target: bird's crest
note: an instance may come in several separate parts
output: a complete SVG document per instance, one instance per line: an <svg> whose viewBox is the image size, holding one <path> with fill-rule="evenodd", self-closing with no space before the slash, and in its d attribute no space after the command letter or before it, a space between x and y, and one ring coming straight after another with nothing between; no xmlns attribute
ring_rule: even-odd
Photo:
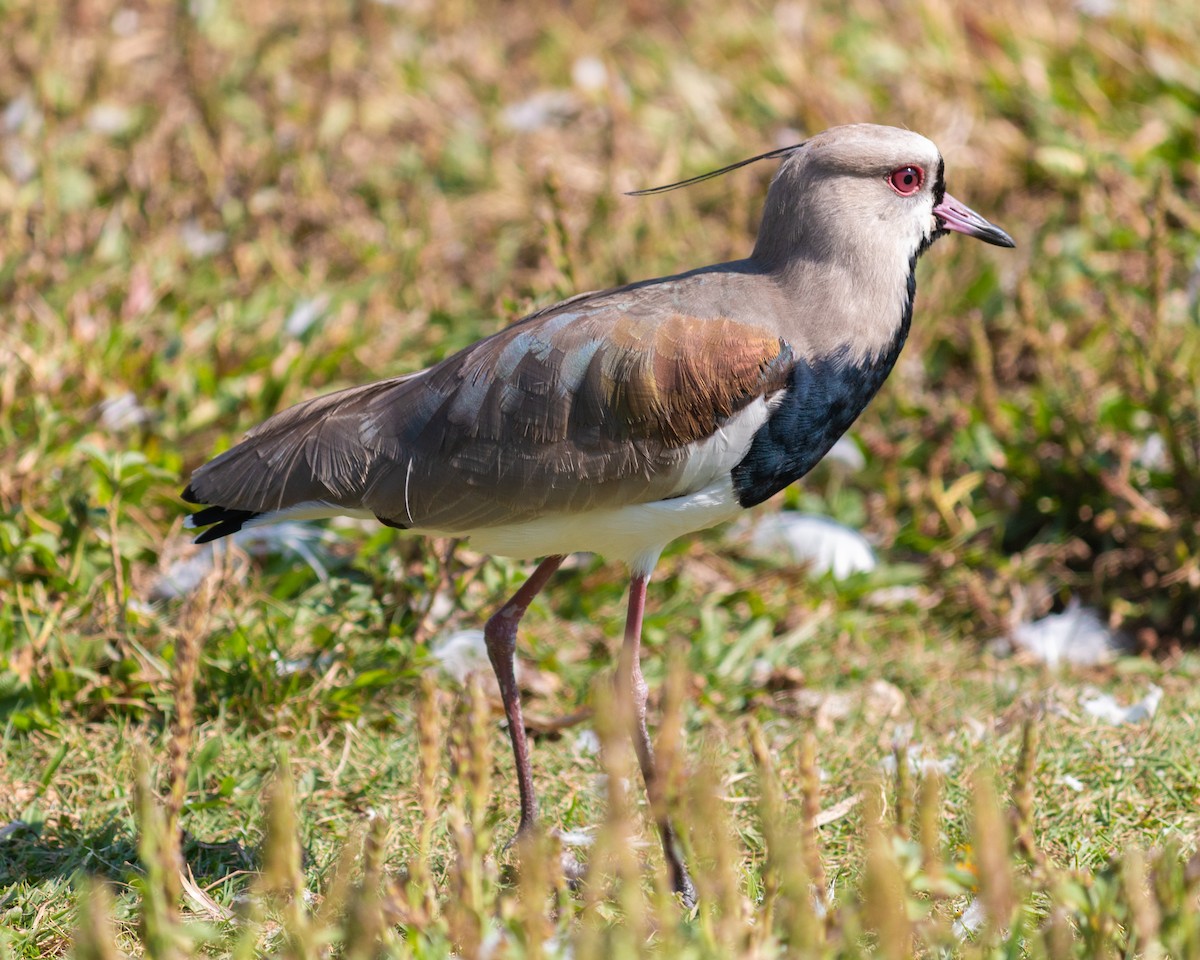
<svg viewBox="0 0 1200 960"><path fill-rule="evenodd" d="M741 160L725 167L670 184L628 192L627 196L644 196L663 193L718 177L745 166L762 160L779 158L787 156L804 145L804 141L800 143L775 149L756 156Z"/></svg>

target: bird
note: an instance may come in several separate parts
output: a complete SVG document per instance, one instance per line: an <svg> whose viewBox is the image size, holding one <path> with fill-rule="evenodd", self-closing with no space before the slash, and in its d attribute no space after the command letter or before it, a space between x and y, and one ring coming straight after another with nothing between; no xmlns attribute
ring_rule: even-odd
<svg viewBox="0 0 1200 960"><path fill-rule="evenodd" d="M694 184L761 160L780 160L767 192L754 247L745 258L574 296L532 313L426 369L309 399L273 415L229 449L194 471L181 498L199 508L185 521L203 543L255 524L346 515L369 518L413 534L467 539L478 552L539 562L524 584L486 621L484 642L501 691L521 799L517 837L535 828L538 807L515 667L518 625L531 602L570 553L593 552L628 566L629 595L618 677L646 790L653 796L658 773L647 725L647 687L641 671L640 642L648 582L664 547L677 538L723 523L771 497L809 472L863 411L891 372L907 339L913 314L918 258L939 238L955 232L1003 247L1016 246L1008 234L946 192L944 162L936 144L914 131L859 122L840 126L697 177L634 193L645 196ZM657 821L671 886L686 907L696 904L696 893L673 822L664 814Z"/></svg>

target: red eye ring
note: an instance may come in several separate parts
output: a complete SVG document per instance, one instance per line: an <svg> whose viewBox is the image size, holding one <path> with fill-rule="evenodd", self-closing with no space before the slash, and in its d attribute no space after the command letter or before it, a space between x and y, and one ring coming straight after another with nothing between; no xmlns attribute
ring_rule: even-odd
<svg viewBox="0 0 1200 960"><path fill-rule="evenodd" d="M901 196L906 197L912 196L920 190L925 178L924 170L920 167L915 165L909 165L893 171L888 177L887 181L894 191Z"/></svg>

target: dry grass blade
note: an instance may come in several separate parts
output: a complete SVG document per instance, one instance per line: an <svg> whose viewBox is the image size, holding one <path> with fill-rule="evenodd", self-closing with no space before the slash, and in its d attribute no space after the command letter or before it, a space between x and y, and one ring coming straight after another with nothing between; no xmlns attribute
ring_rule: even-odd
<svg viewBox="0 0 1200 960"><path fill-rule="evenodd" d="M405 901L409 921L419 927L430 923L436 915L437 895L430 867L433 855L433 834L441 813L439 806L439 779L442 763L444 720L436 681L431 673L426 672L422 678L417 710L417 749L418 767L416 785L420 822L417 832L417 852L409 862Z"/></svg>
<svg viewBox="0 0 1200 960"><path fill-rule="evenodd" d="M871 831L867 846L867 858L862 891L862 916L867 928L874 934L877 953L889 960L901 960L913 954L913 933L906 911L907 900L904 879L892 849L891 832L880 822Z"/></svg>
<svg viewBox="0 0 1200 960"><path fill-rule="evenodd" d="M302 960L315 957L316 941L312 919L307 908L306 886L302 866L294 782L288 757L281 752L277 758L277 769L266 799L267 814L266 833L263 849L263 869L259 881L260 894L271 898L280 908L287 955Z"/></svg>
<svg viewBox="0 0 1200 960"><path fill-rule="evenodd" d="M113 896L104 882L93 880L86 884L80 907L77 929L74 939L73 960L124 960L124 954L117 948L117 932L113 919Z"/></svg>
<svg viewBox="0 0 1200 960"><path fill-rule="evenodd" d="M699 921L706 933L719 948L735 955L745 947L741 942L747 931L744 900L739 896L741 881L733 840L734 830L730 819L729 806L721 799L721 777L715 768L702 760L687 785L686 802L692 824L691 832L693 855L696 866L695 880L699 902Z"/></svg>
<svg viewBox="0 0 1200 960"><path fill-rule="evenodd" d="M188 888L189 872L183 859L180 816L186 798L189 760L193 748L196 698L195 686L200 647L207 628L211 607L215 599L214 578L210 576L204 582L198 595L190 601L181 618L172 673L173 713L168 744L168 781L165 817L164 856L172 866L168 868L170 875L179 879L170 881L175 888L170 895L173 902L177 901L180 893Z"/></svg>
<svg viewBox="0 0 1200 960"><path fill-rule="evenodd" d="M1015 774L1012 793L1013 803L1011 811L1014 837L1018 848L1037 869L1044 871L1048 869L1046 858L1036 842L1034 827L1034 808L1035 804L1037 759L1039 744L1039 717L1032 713L1023 720L1021 750Z"/></svg>
<svg viewBox="0 0 1200 960"><path fill-rule="evenodd" d="M996 793L994 779L988 771L979 771L974 778L974 822L972 836L981 899L985 908L987 929L995 935L1007 926L1016 905L1016 892L1007 827Z"/></svg>
<svg viewBox="0 0 1200 960"><path fill-rule="evenodd" d="M458 717L451 731L451 800L448 815L454 858L451 874L452 894L445 910L451 938L465 956L473 956L479 951L487 928L485 897L490 876L488 855L491 841L491 831L486 819L489 804L491 758L487 700L476 678L472 676Z"/></svg>
<svg viewBox="0 0 1200 960"><path fill-rule="evenodd" d="M918 838L921 846L922 866L933 890L937 890L941 881L944 857L942 846L941 824L943 819L941 807L942 801L942 779L936 772L927 772L921 779L917 811L919 828Z"/></svg>
<svg viewBox="0 0 1200 960"><path fill-rule="evenodd" d="M383 867L388 829L386 820L378 815L370 819L368 831L363 846L363 868L361 884L346 921L344 955L347 960L370 960L377 955L385 927L383 896L385 880Z"/></svg>
<svg viewBox="0 0 1200 960"><path fill-rule="evenodd" d="M136 815L138 827L138 854L142 872L138 880L141 896L139 926L147 956L155 960L177 960L186 954L187 938L179 924L177 901L180 877L175 845L168 842L164 816L150 782L149 768L144 755L139 755L135 787Z"/></svg>
<svg viewBox="0 0 1200 960"><path fill-rule="evenodd" d="M599 740L606 799L605 817L589 855L581 914L582 928L577 942L580 960L596 960L617 955L642 956L649 931L650 918L641 883L642 867L636 854L635 820L629 795L635 774L627 722L630 712L621 708L628 701L619 695L613 684L601 680L592 685L595 728ZM603 921L610 897L619 911L620 923L615 927Z"/></svg>
<svg viewBox="0 0 1200 960"><path fill-rule="evenodd" d="M185 871L180 877L182 893L191 905L192 909L201 916L211 921L230 922L234 920L236 916L233 911L222 905L212 898L204 889L197 884L190 866L185 866Z"/></svg>
<svg viewBox="0 0 1200 960"><path fill-rule="evenodd" d="M517 848L520 867L518 890L518 901L515 914L517 935L527 960L540 960L547 955L547 947L554 933L554 918L552 910L559 906L565 884L561 867L561 848L555 838L539 829L518 839Z"/></svg>
<svg viewBox="0 0 1200 960"><path fill-rule="evenodd" d="M806 861L807 872L817 891L818 903L827 908L826 876L820 852L820 842L818 830L821 825L833 822L852 808L858 800L854 795L830 810L822 812L820 808L821 800L820 775L817 765L816 739L811 729L806 729L799 745L798 764L802 802L802 848Z"/></svg>
<svg viewBox="0 0 1200 960"><path fill-rule="evenodd" d="M335 928L341 920L349 902L354 888L354 876L359 854L365 844L367 832L361 825L343 846L338 855L332 878L323 891L322 900L315 916L315 923L318 928L327 929Z"/></svg>
<svg viewBox="0 0 1200 960"><path fill-rule="evenodd" d="M1122 863L1121 871L1125 895L1130 907L1131 921L1131 932L1134 936L1133 942L1139 954L1147 960L1158 960L1165 952L1159 936L1161 927L1161 915L1149 889L1146 858L1142 851L1134 849L1127 852Z"/></svg>
<svg viewBox="0 0 1200 960"><path fill-rule="evenodd" d="M818 893L808 873L805 840L813 841L813 833L796 829L795 822L787 817L773 760L760 726L753 722L750 727L750 743L760 782L759 816L766 847L767 858L762 877L764 888L762 914L765 938L778 916L790 947L802 955L813 953L824 941L824 926L817 907L823 903L823 891Z"/></svg>

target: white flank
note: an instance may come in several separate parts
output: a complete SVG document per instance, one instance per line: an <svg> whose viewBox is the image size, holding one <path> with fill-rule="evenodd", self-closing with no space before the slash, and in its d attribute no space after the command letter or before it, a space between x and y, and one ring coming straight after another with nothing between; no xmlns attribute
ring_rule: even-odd
<svg viewBox="0 0 1200 960"><path fill-rule="evenodd" d="M723 477L727 477L749 450L754 436L782 400L785 391L777 391L768 398L757 398L746 407L731 417L710 436L689 446L686 458L672 493L676 495L708 487Z"/></svg>
<svg viewBox="0 0 1200 960"><path fill-rule="evenodd" d="M663 547L676 538L729 520L742 510L727 477L694 494L662 501L589 511L584 513L550 515L522 523L481 529L458 535L469 536L473 548L485 553L526 559L585 551L598 553L609 559L627 562L635 573L650 573ZM440 535L438 531L416 530L419 534Z"/></svg>
<svg viewBox="0 0 1200 960"><path fill-rule="evenodd" d="M633 572L650 574L666 544L679 537L730 520L742 510L727 476L696 493L661 501L594 510L578 514L555 514L520 523L456 532L417 528L408 531L418 535L469 538L473 548L488 554L527 559L589 551L629 564ZM311 501L251 518L243 524L243 529L289 521L318 520L341 516L377 519L370 510L348 508L321 501ZM184 526L194 527L189 516Z"/></svg>

